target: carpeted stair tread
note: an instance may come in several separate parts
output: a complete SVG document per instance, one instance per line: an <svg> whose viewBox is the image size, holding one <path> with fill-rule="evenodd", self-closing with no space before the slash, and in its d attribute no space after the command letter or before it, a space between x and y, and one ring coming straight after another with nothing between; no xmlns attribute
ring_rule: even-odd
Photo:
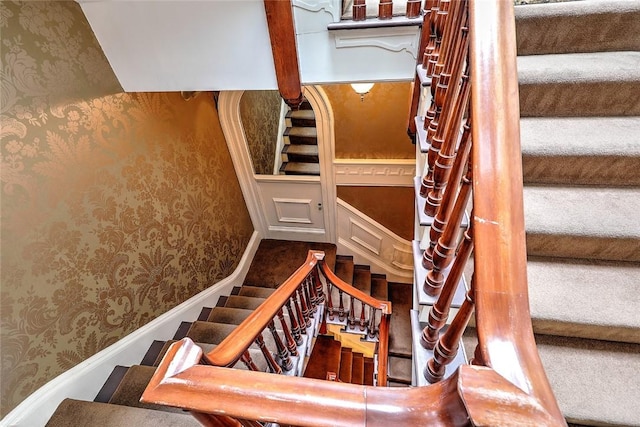
<svg viewBox="0 0 640 427"><path fill-rule="evenodd" d="M637 311L640 306L640 294L638 286L640 282L640 264L630 263L599 262L591 260L576 260L552 258L530 258L527 265L530 303L534 332L541 334L550 334L607 340L640 343L640 316ZM569 309L563 302L571 304Z"/></svg>
<svg viewBox="0 0 640 427"><path fill-rule="evenodd" d="M389 355L411 358L412 354L412 336L410 316L410 311L413 305L412 301L413 295L412 285L402 283L388 282L389 301L392 303L392 314L390 322L389 339Z"/></svg>
<svg viewBox="0 0 640 427"><path fill-rule="evenodd" d="M244 282L245 285L261 287L276 288L280 285L303 264L307 256L309 250L319 250L325 252L325 261L330 269L335 269L336 246L334 244L322 243L314 243L294 241L284 241L269 239L264 239L260 243Z"/></svg>
<svg viewBox="0 0 640 427"><path fill-rule="evenodd" d="M160 363L171 345L178 341L170 340L165 342L162 348L156 358L150 366L157 367ZM216 347L216 344L201 343L195 343L202 348L204 354Z"/></svg>
<svg viewBox="0 0 640 427"><path fill-rule="evenodd" d="M522 56L518 58L518 70L520 101L520 112L522 117L555 116L640 116L640 52L597 52L586 53Z"/></svg>
<svg viewBox="0 0 640 427"><path fill-rule="evenodd" d="M341 344L330 336L320 335L316 339L314 346L303 375L305 377L325 380L328 372L332 372L338 374L340 370L340 366Z"/></svg>
<svg viewBox="0 0 640 427"><path fill-rule="evenodd" d="M544 335L537 335L536 340L542 362L560 407L568 421L580 424L622 426L640 425L640 412L637 407L640 400L640 345Z"/></svg>
<svg viewBox="0 0 640 427"><path fill-rule="evenodd" d="M315 156L317 159L318 153L318 149L317 145L289 144L284 146L282 153L290 155L305 156Z"/></svg>
<svg viewBox="0 0 640 427"><path fill-rule="evenodd" d="M352 374L351 383L353 384L364 385L364 357L362 353L357 352L353 352L352 367Z"/></svg>
<svg viewBox="0 0 640 427"><path fill-rule="evenodd" d="M317 127L289 127L284 131L284 136L289 136L294 144L294 138L299 138L299 141L309 141L306 143L312 143L313 140L317 138Z"/></svg>
<svg viewBox="0 0 640 427"><path fill-rule="evenodd" d="M260 371L265 372L267 371L267 364L260 350L255 348L249 348L249 353L253 361ZM156 360L152 365L157 367L168 350L171 344L177 342L172 340L166 342ZM213 344L197 342L196 344L203 350L203 353L207 353L214 349L218 344ZM236 369L240 369L245 370L249 369L239 360L234 367Z"/></svg>
<svg viewBox="0 0 640 427"><path fill-rule="evenodd" d="M141 403L140 399L144 391L155 371L155 367L135 365L129 368L109 401L110 404L129 406L171 412L183 412L181 409L160 405Z"/></svg>
<svg viewBox="0 0 640 427"><path fill-rule="evenodd" d="M219 344L238 326L236 325L219 323L197 321L192 323L187 335L190 338L195 342L198 342L212 344Z"/></svg>
<svg viewBox="0 0 640 427"><path fill-rule="evenodd" d="M60 404L45 426L50 427L120 427L125 426L148 427L197 427L201 425L194 417L187 413L171 413L141 408L69 399L65 399Z"/></svg>
<svg viewBox="0 0 640 427"><path fill-rule="evenodd" d="M242 323L254 310L228 307L215 307L212 311L207 319L208 322L220 323L227 324L238 325Z"/></svg>
<svg viewBox="0 0 640 427"><path fill-rule="evenodd" d="M244 296L262 298L267 298L272 295L275 289L268 288L251 286L243 285L240 289L238 295L240 296Z"/></svg>
<svg viewBox="0 0 640 427"><path fill-rule="evenodd" d="M371 296L379 300L384 301L389 301L388 294L388 283L385 275L377 274L373 273L375 274L371 274Z"/></svg>
<svg viewBox="0 0 640 427"><path fill-rule="evenodd" d="M353 356L352 349L347 347L342 347L341 352L340 365L339 374L339 378L342 382L349 383L351 382L352 374L352 368Z"/></svg>
<svg viewBox="0 0 640 427"><path fill-rule="evenodd" d="M310 109L308 110L303 110L291 111L287 112L286 117L288 119L287 124L290 127L294 126L307 127L311 127L315 126L316 122L315 117L315 113Z"/></svg>
<svg viewBox="0 0 640 427"><path fill-rule="evenodd" d="M389 356L388 375L388 379L392 381L405 384L410 385L412 381L412 359L408 358L399 358L401 357Z"/></svg>
<svg viewBox="0 0 640 427"><path fill-rule="evenodd" d="M371 295L371 272L369 266L355 265L353 275L353 286L357 289L368 295Z"/></svg>
<svg viewBox="0 0 640 427"><path fill-rule="evenodd" d="M515 6L517 51L519 55L578 52L640 50L640 40L637 36L640 32L640 2L625 0L591 1L576 1Z"/></svg>
<svg viewBox="0 0 640 427"><path fill-rule="evenodd" d="M628 261L640 262L640 188L561 187L543 186L524 186L524 197L525 221L527 236L527 247L529 255Z"/></svg>
<svg viewBox="0 0 640 427"><path fill-rule="evenodd" d="M317 163L294 161L289 161L287 162L283 162L280 171L281 174L292 175L313 175L317 176L320 175L320 165Z"/></svg>
<svg viewBox="0 0 640 427"><path fill-rule="evenodd" d="M523 175L525 183L588 184L623 186L640 185L640 145L634 135L640 134L640 117L532 117L520 119L523 160Z"/></svg>
<svg viewBox="0 0 640 427"><path fill-rule="evenodd" d="M374 384L375 368L375 364L373 358L364 357L363 377L363 384L369 386L373 386Z"/></svg>
<svg viewBox="0 0 640 427"><path fill-rule="evenodd" d="M236 296L232 295L228 297L225 307L230 308L238 308L243 309L254 310L260 306L266 299L264 298L253 297L243 296Z"/></svg>

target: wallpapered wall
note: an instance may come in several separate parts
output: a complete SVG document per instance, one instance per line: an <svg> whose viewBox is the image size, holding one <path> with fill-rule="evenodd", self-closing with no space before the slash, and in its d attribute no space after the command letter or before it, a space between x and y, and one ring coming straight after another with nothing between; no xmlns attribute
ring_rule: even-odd
<svg viewBox="0 0 640 427"><path fill-rule="evenodd" d="M410 159L415 157L415 147L407 135L407 125L409 104L411 95L411 82L395 82L393 83L376 83L370 92L364 96L364 100L347 84L327 85L323 86L333 108L335 125L335 158L342 159Z"/></svg>
<svg viewBox="0 0 640 427"><path fill-rule="evenodd" d="M241 118L253 164L255 174L273 175L275 150L277 145L280 111L282 99L278 91L245 91L242 96L240 104Z"/></svg>
<svg viewBox="0 0 640 427"><path fill-rule="evenodd" d="M0 2L1 60L1 245L1 412L3 416L39 386L234 271L253 230L210 94L203 94L187 102L178 94L123 94L78 5L74 1Z"/></svg>

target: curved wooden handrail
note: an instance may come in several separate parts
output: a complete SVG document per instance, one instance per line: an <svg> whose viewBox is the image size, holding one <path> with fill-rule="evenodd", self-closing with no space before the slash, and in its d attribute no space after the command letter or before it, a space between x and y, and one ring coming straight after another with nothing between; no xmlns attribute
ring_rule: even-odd
<svg viewBox="0 0 640 427"><path fill-rule="evenodd" d="M320 262L320 268L322 273L333 285L349 295L376 309L381 310L383 314L391 315L392 311L391 301L381 301L361 291L340 279L326 264L325 262Z"/></svg>
<svg viewBox="0 0 640 427"><path fill-rule="evenodd" d="M231 332L221 343L208 353L203 356L206 362L215 366L232 366L252 344L258 336L277 315L280 310L320 260L324 259L324 252L318 251L310 251L305 261L282 285L278 287L272 295L247 317L245 321Z"/></svg>
<svg viewBox="0 0 640 427"><path fill-rule="evenodd" d="M476 319L479 342L477 354L483 364L490 367L527 394L538 399L560 426L565 423L547 379L536 348L530 319L526 267L526 251L523 207L521 154L519 132L519 105L516 54L515 22L512 2L470 0L470 16L472 111L474 218L476 300Z"/></svg>

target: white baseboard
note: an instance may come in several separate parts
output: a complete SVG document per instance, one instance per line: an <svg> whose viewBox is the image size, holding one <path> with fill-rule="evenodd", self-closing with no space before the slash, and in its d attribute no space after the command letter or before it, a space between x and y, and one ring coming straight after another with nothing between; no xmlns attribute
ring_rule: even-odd
<svg viewBox="0 0 640 427"><path fill-rule="evenodd" d="M242 283L248 271L261 239L258 232L254 231L238 266L231 275L155 319L117 342L55 378L37 390L0 421L0 426L33 427L44 426L62 400L68 398L83 400L93 400L115 366L120 365L128 366L140 363L151 343L155 340L170 340L181 322L186 319L196 319L203 306L212 306L216 304L219 297L228 294L234 286Z"/></svg>

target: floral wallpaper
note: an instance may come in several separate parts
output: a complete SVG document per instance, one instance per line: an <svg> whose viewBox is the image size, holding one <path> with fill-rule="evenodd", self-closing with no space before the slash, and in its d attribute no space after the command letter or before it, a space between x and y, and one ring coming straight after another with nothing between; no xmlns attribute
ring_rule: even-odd
<svg viewBox="0 0 640 427"><path fill-rule="evenodd" d="M41 385L233 272L254 230L229 156L211 94L204 93L187 102L177 93L123 93L77 3L73 1L1 1L0 6L0 30L3 34L0 55L1 100L0 108L1 280L0 297L1 407L2 417Z"/></svg>
<svg viewBox="0 0 640 427"><path fill-rule="evenodd" d="M407 134L408 111L411 95L411 82L379 82L374 85L370 92L366 94L362 100L349 84L335 84L322 86L328 97L333 110L335 126L335 157L339 159L410 159L415 158L415 148Z"/></svg>
<svg viewBox="0 0 640 427"><path fill-rule="evenodd" d="M242 96L240 104L241 118L253 164L255 174L273 175L275 150L277 145L280 114L282 99L278 91L245 91Z"/></svg>

